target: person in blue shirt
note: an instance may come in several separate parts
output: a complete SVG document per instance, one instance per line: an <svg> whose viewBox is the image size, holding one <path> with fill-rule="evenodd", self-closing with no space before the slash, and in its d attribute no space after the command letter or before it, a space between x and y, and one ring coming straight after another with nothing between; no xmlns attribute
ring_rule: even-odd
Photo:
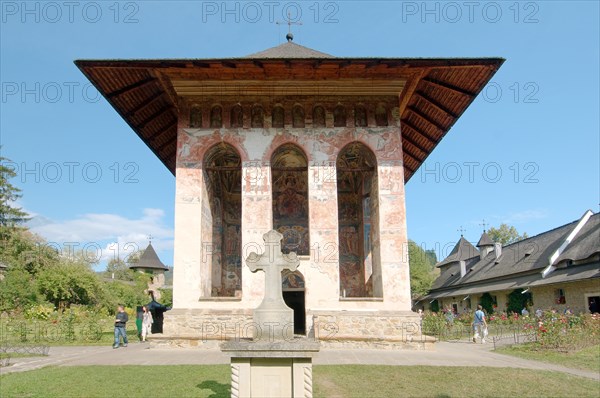
<svg viewBox="0 0 600 398"><path fill-rule="evenodd" d="M481 342L485 344L485 339L484 330L487 330L487 323L485 318L485 314L482 309L482 305L478 305L477 309L474 314L473 328L474 330L473 342L476 343L478 338L481 336Z"/></svg>

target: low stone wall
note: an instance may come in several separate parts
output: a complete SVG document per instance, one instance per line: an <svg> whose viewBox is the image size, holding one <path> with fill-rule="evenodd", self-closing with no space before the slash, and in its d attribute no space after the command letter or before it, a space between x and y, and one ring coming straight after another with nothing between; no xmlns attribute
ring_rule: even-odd
<svg viewBox="0 0 600 398"><path fill-rule="evenodd" d="M359 311L330 312L320 311L313 313L314 337L322 342L324 348L351 348L414 349L431 349L436 339L421 334L421 320L417 313L407 312Z"/></svg>
<svg viewBox="0 0 600 398"><path fill-rule="evenodd" d="M432 349L435 339L421 334L420 316L411 312L357 311L314 311L309 313L308 336L321 342L324 348L336 349L351 348L412 349ZM253 321L251 311L242 310L236 311L212 310L173 310L165 313L163 333L149 336L152 347L191 347L209 349L216 349L222 341L245 339L251 338L254 330L257 326Z"/></svg>

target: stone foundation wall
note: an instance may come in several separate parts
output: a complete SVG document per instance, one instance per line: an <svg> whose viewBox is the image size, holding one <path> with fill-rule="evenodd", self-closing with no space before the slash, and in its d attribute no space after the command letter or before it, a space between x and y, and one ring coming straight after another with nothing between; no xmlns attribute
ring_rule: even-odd
<svg viewBox="0 0 600 398"><path fill-rule="evenodd" d="M415 341L421 338L421 321L419 315L411 312L388 312L354 311L335 312L313 312L314 337L322 341L367 341L408 342Z"/></svg>
<svg viewBox="0 0 600 398"><path fill-rule="evenodd" d="M318 339L324 348L334 349L353 348L412 349L432 349L435 339L421 334L420 316L411 312L360 311L316 311L308 314L308 318L313 320L309 324L308 337ZM173 310L165 313L163 333L149 336L153 347L194 347L208 349L216 349L222 341L251 338L256 324L253 323L251 311L242 310L234 311L198 310Z"/></svg>

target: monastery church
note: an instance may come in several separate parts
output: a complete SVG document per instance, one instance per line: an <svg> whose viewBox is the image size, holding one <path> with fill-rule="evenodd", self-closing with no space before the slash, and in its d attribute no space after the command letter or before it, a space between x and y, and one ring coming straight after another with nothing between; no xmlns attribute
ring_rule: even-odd
<svg viewBox="0 0 600 398"><path fill-rule="evenodd" d="M80 60L75 63L176 179L173 309L165 314L163 339L166 344L193 345L251 335L252 313L264 296L264 276L250 272L245 260L251 252L264 252L263 235L273 229L282 234L282 252L296 252L301 262L297 271L281 273L284 300L294 310L295 334L313 336L329 344L407 343L419 332L419 318L411 309L404 186L503 63L501 58L466 59L348 58L335 57L294 43L290 34L286 43L245 57L218 59L126 60Z"/></svg>

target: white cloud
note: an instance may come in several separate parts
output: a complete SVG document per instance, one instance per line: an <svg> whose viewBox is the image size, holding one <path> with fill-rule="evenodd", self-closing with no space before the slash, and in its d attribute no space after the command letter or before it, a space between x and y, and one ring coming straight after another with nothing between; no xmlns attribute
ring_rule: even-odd
<svg viewBox="0 0 600 398"><path fill-rule="evenodd" d="M518 212L514 212L510 213L502 218L502 222L508 224L516 224L526 222L533 220L545 219L548 215L545 210L535 209L527 210Z"/></svg>
<svg viewBox="0 0 600 398"><path fill-rule="evenodd" d="M164 211L160 209L144 208L140 218L130 218L118 214L102 213L88 213L74 219L59 221L54 221L39 215L35 216L28 225L32 231L42 236L53 246L70 252L71 248L80 249L86 249L90 252L96 251L98 259L103 262L115 257L125 258L135 251L145 249L148 243L148 237L152 236L152 242L157 252L173 250L174 230L164 223Z"/></svg>

